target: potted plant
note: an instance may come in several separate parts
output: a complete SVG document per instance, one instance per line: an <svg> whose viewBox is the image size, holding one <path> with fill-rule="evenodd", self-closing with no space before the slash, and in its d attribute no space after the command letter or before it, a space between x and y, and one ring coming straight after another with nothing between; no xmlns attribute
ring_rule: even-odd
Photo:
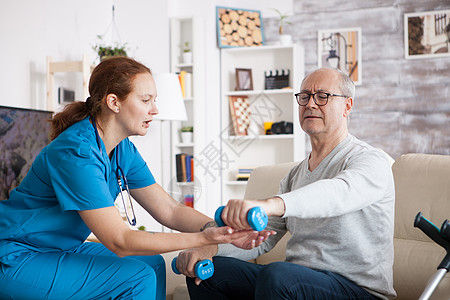
<svg viewBox="0 0 450 300"><path fill-rule="evenodd" d="M183 63L189 64L192 63L192 53L189 45L189 41L186 41L184 44L183 54L182 55L183 59Z"/></svg>
<svg viewBox="0 0 450 300"><path fill-rule="evenodd" d="M117 43L113 46L109 46L104 43L102 35L98 35L97 37L98 41L93 47L93 48L97 53L101 61L109 57L118 56L127 56L127 44L125 43L121 45Z"/></svg>
<svg viewBox="0 0 450 300"><path fill-rule="evenodd" d="M192 143L193 139L193 127L191 126L185 126L180 129L181 133L181 139L182 143Z"/></svg>
<svg viewBox="0 0 450 300"><path fill-rule="evenodd" d="M284 33L284 28L285 24L293 24L289 21L287 21L288 15L281 13L278 9L274 8L271 9L273 10L279 14L279 27L280 43L283 45L288 45L292 44L292 39L291 35L285 34Z"/></svg>

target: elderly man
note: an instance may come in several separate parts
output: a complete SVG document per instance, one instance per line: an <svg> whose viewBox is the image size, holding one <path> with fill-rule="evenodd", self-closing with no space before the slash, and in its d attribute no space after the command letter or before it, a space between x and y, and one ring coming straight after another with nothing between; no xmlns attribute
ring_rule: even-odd
<svg viewBox="0 0 450 300"><path fill-rule="evenodd" d="M382 152L349 134L347 122L353 105L355 87L351 79L340 70L328 68L321 68L307 75L302 82L300 92L295 95L299 108L299 119L302 129L310 136L312 151L306 159L292 169L280 183L280 193L272 198L261 200L230 200L221 215L225 223L237 229L248 228L246 214L253 206L262 206L270 217L269 228L278 234L272 235L259 247L245 251L229 246L210 246L198 249L192 249L180 254L180 267L186 275L191 299L387 299L395 297L392 274L393 256L394 182L389 162ZM286 261L263 265L257 265L245 261L256 257L272 249L288 230L292 235L286 250ZM201 283L193 272L193 267L197 260L214 257L215 275Z"/></svg>

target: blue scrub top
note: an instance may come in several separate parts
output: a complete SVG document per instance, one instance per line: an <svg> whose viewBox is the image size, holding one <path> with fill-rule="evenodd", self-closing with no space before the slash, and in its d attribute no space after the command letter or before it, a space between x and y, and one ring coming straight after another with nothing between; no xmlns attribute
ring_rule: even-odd
<svg viewBox="0 0 450 300"><path fill-rule="evenodd" d="M0 262L7 265L13 265L23 260L30 251L44 252L68 250L78 246L85 241L91 232L79 215L78 211L114 206L114 201L119 192L116 171L116 156L119 151L119 164L125 174L130 189L142 188L154 184L155 180L148 167L136 148L128 138L119 143L110 161L101 138L98 146L94 128L87 118L68 128L39 153L26 176L19 186L12 191L8 200L0 201Z"/></svg>

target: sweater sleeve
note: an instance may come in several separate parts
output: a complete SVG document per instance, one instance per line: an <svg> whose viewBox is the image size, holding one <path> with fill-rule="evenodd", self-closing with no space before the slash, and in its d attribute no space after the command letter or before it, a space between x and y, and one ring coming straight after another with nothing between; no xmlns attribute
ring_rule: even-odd
<svg viewBox="0 0 450 300"><path fill-rule="evenodd" d="M392 172L389 164L387 160L381 152L374 149L375 150L361 152L349 157L344 164L344 166L335 176L331 175L326 179L322 179L297 188L293 182L292 192L283 193L276 195L283 199L286 209L284 217L315 218L323 218L339 216L351 212L356 211L368 206L382 198L387 189L392 178Z"/></svg>

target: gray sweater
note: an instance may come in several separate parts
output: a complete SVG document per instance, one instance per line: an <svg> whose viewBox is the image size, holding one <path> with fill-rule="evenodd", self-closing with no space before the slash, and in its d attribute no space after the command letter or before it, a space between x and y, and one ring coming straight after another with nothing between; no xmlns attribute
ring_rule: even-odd
<svg viewBox="0 0 450 300"><path fill-rule="evenodd" d="M220 245L218 255L236 257L246 260L253 259L271 250L288 230L292 235L286 247L286 261L315 269L328 270L339 274L351 280L372 294L383 299L393 298L396 294L393 288L393 240L394 218L394 182L390 165L384 153L357 139L349 134L312 172L308 170L308 158L292 168L280 184L280 196L284 201L286 209L284 217L279 218L271 217L267 229L277 230L277 235L272 236L259 247L249 250L242 250L230 245Z"/></svg>

